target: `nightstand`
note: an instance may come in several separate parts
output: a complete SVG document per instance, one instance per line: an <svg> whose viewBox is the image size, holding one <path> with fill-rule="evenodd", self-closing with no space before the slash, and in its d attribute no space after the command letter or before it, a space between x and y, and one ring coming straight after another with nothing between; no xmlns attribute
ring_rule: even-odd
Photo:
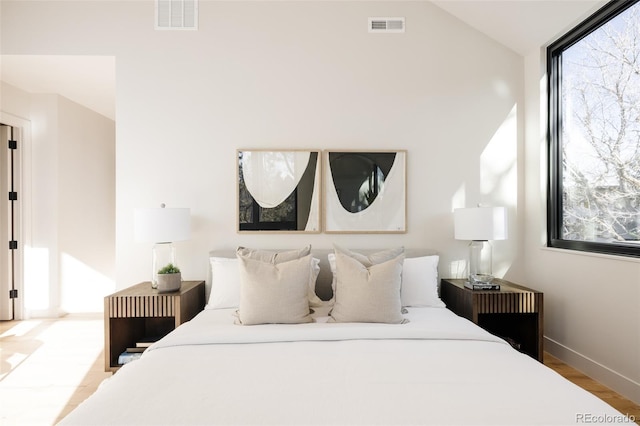
<svg viewBox="0 0 640 426"><path fill-rule="evenodd" d="M144 339L163 337L181 324L191 319L205 307L205 290L204 281L183 281L179 290L167 293L159 293L156 289L152 289L150 282L143 282L105 297L104 302L105 328L105 371L117 371L120 367L118 360L119 355L129 347L135 347L136 343Z"/></svg>
<svg viewBox="0 0 640 426"><path fill-rule="evenodd" d="M501 290L487 291L474 291L464 287L465 279L441 279L441 298L450 310L459 315L472 321L493 334L503 338L512 344L515 348L541 362L543 361L543 293L500 279L493 280L501 286Z"/></svg>

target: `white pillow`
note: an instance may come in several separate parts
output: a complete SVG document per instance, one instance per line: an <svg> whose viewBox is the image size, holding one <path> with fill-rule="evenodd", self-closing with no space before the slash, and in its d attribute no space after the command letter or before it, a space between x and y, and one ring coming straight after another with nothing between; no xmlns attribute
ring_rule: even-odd
<svg viewBox="0 0 640 426"><path fill-rule="evenodd" d="M210 257L211 275L211 290L208 302L205 309L213 309L236 308L239 306L240 296L240 285L239 262L237 258Z"/></svg>
<svg viewBox="0 0 640 426"><path fill-rule="evenodd" d="M240 299L240 277L239 262L237 258L210 257L211 277L211 290L208 302L204 309L215 309L238 308ZM315 294L316 281L320 270L319 259L313 257L309 281L308 297L310 306L314 307L323 306L323 301Z"/></svg>
<svg viewBox="0 0 640 426"><path fill-rule="evenodd" d="M438 269L439 256L433 255L405 259L403 267L401 292L402 306L409 307L444 307L446 306L438 296Z"/></svg>

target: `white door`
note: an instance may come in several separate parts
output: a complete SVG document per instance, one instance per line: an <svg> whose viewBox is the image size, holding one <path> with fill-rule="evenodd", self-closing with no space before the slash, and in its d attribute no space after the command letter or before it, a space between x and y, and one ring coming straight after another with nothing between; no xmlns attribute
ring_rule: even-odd
<svg viewBox="0 0 640 426"><path fill-rule="evenodd" d="M17 277L16 270L19 259L19 246L22 242L18 238L19 230L18 187L18 176L19 156L17 152L19 147L18 136L18 129L6 125L0 124L0 320L9 320L14 319L15 300L18 296L16 279Z"/></svg>

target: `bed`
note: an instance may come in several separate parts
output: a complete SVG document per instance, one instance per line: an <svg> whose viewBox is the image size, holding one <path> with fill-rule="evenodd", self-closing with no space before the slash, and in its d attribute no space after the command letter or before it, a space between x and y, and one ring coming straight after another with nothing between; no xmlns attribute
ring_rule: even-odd
<svg viewBox="0 0 640 426"><path fill-rule="evenodd" d="M447 310L437 296L437 255L402 253L394 264L368 254L362 265L368 276L378 275L377 265L384 265L391 277L401 273L399 290L418 286L394 302L400 313L372 298L365 306L375 305L374 315L385 312L381 322L365 307L352 319L357 306L348 306L349 292L342 287L358 281L353 270L345 277L345 256L336 250L332 262L314 261L325 254L312 253L309 269L300 268L299 278L305 273L306 312L295 311L297 322L263 321L247 308L245 286L239 301L234 289L226 294L220 287L238 279L243 287L247 277L235 276L238 259L212 256L212 276L208 308L151 346L140 359L125 365L60 423L64 425L203 425L214 424L237 425L417 425L438 424L490 425L542 424L619 423L630 422L624 415L535 360L513 349L508 343ZM260 290L272 280L264 269L278 263L272 258L259 260ZM395 297L387 288L388 276L380 281L384 300ZM268 315L279 308L268 304ZM287 295L303 290L286 288ZM375 293L370 280L366 291ZM261 293L259 303L270 297ZM287 299L285 305L295 304L295 299ZM225 265L216 270L215 261ZM330 297L324 302L317 294ZM285 271L290 278L297 272ZM319 273L324 266L330 273ZM278 303L286 296L278 294ZM276 280L288 281L280 275Z"/></svg>

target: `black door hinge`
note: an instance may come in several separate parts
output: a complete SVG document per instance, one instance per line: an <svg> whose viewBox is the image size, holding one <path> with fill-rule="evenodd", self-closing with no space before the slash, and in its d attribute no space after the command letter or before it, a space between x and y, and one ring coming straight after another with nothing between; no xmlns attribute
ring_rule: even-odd
<svg viewBox="0 0 640 426"><path fill-rule="evenodd" d="M9 201L16 201L18 200L18 196L17 192L13 191L9 192Z"/></svg>
<svg viewBox="0 0 640 426"><path fill-rule="evenodd" d="M18 298L18 290L16 289L13 289L9 290L9 297L10 299L14 299Z"/></svg>
<svg viewBox="0 0 640 426"><path fill-rule="evenodd" d="M8 143L8 148L13 150L17 149L17 141L15 140L9 140Z"/></svg>
<svg viewBox="0 0 640 426"><path fill-rule="evenodd" d="M11 240L13 241L9 241L9 248L10 250L14 250L18 248L18 242L15 240Z"/></svg>

